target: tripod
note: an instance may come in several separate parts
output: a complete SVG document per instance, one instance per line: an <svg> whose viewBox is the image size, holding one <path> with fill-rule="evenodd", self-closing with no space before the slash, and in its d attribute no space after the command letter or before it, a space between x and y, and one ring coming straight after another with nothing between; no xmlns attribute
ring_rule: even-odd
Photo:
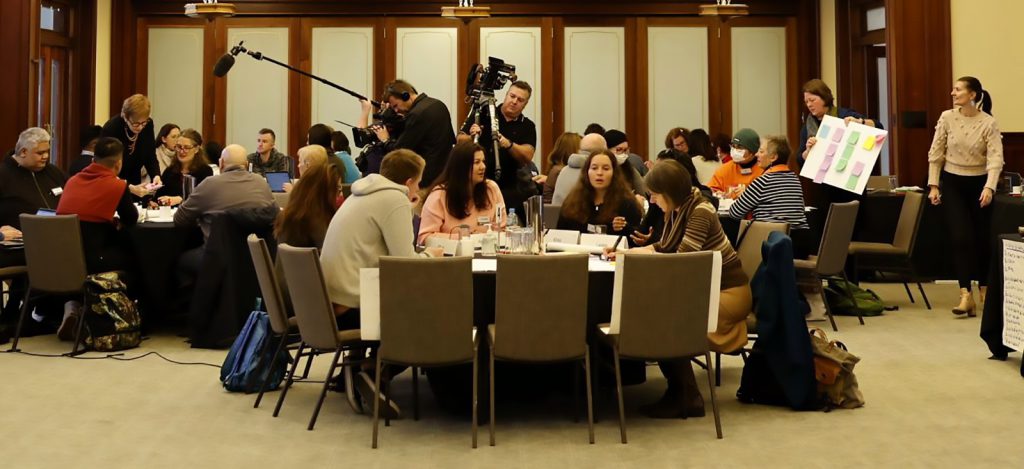
<svg viewBox="0 0 1024 469"><path fill-rule="evenodd" d="M473 103L470 111L467 117L467 122L471 117L474 123L480 125L480 114L483 109L487 108L490 118L489 127L491 135L495 165L495 180L500 180L502 171L499 154L500 148L499 141L501 137L500 133L498 132L499 124L496 113L496 99L493 91L481 91ZM474 137L474 142L478 144L479 134Z"/></svg>

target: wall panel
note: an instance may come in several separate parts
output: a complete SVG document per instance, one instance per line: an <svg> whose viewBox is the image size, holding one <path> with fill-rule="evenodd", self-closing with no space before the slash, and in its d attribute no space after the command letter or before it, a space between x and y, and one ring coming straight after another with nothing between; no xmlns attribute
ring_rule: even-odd
<svg viewBox="0 0 1024 469"><path fill-rule="evenodd" d="M733 132L743 128L752 128L761 135L784 135L788 133L786 114L788 101L787 94L786 27L735 27L731 29L732 40L732 88Z"/></svg>
<svg viewBox="0 0 1024 469"><path fill-rule="evenodd" d="M262 128L272 128L277 135L276 146L281 152L287 152L288 142L289 71L275 65L239 55L234 66L226 77L227 83L226 139L226 143L240 143L250 151L254 151L258 131ZM289 56L289 27L250 28L228 27L227 32L227 44L235 44L244 40L246 47L283 62L287 61Z"/></svg>
<svg viewBox="0 0 1024 469"><path fill-rule="evenodd" d="M664 149L664 137L671 128L680 127L710 129L709 92L708 43L706 27L651 27L647 29L648 41L648 94L649 134L648 158L653 160L659 150ZM681 60L681 50L687 51L685 60Z"/></svg>
<svg viewBox="0 0 1024 469"><path fill-rule="evenodd" d="M626 120L625 99L626 84L624 27L565 27L564 32L565 39L564 54L565 131L582 133L586 126L594 121L608 129L625 129Z"/></svg>
<svg viewBox="0 0 1024 469"><path fill-rule="evenodd" d="M464 81L458 70L458 28L397 28L396 41L396 76L409 82L419 91L439 100L446 104L452 116L453 127L457 126L463 116L457 116L458 102L462 97L461 85Z"/></svg>
<svg viewBox="0 0 1024 469"><path fill-rule="evenodd" d="M530 84L533 90L529 103L525 108L523 114L537 125L537 143L534 156L534 160L538 167L543 167L541 148L545 138L553 139L553 137L542 135L542 128L539 122L543 92L541 77L542 65L542 40L540 27L482 27L480 31L480 64L487 64L489 56L499 57L507 63L515 65L517 78ZM502 103L510 85L496 94L497 102Z"/></svg>
<svg viewBox="0 0 1024 469"><path fill-rule="evenodd" d="M152 117L158 128L166 123L175 123L183 129L188 128L203 129L203 79L209 73L204 70L203 63L204 29L200 27L190 28L173 28L153 27L149 29L147 91L153 107Z"/></svg>
<svg viewBox="0 0 1024 469"><path fill-rule="evenodd" d="M374 86L374 27L318 27L312 29L312 73L372 99ZM324 123L336 129L345 130L346 134L351 135L347 127L334 121L338 120L355 125L360 116L360 107L357 101L347 94L314 80L311 91L311 123Z"/></svg>

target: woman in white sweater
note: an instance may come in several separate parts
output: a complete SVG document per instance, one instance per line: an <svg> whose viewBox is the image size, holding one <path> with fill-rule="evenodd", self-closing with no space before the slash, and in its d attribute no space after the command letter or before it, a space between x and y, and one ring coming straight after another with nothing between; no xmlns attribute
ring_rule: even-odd
<svg viewBox="0 0 1024 469"><path fill-rule="evenodd" d="M951 249L960 289L960 303L952 309L954 314L974 316L976 307L971 290L971 280L978 280L980 301L984 305L990 249L991 202L1003 167L1003 147L996 120L991 116L992 97L977 78L967 76L956 80L951 94L955 108L943 112L938 121L932 145L929 151L929 198L932 205L944 205L947 228L952 244Z"/></svg>

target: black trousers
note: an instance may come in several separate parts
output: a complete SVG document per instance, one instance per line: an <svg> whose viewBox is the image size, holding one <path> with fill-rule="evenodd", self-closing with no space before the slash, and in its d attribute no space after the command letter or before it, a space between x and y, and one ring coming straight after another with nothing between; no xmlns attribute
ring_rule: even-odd
<svg viewBox="0 0 1024 469"><path fill-rule="evenodd" d="M980 286L987 286L987 275L991 252L990 239L992 204L981 209L979 199L988 176L960 176L943 171L940 176L941 198L946 226L950 241L954 267L960 288L971 289L971 280L977 280Z"/></svg>

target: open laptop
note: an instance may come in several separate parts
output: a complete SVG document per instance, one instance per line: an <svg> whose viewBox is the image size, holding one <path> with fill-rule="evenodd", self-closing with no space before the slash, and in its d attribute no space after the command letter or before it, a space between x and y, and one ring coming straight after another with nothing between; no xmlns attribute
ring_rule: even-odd
<svg viewBox="0 0 1024 469"><path fill-rule="evenodd" d="M267 172L265 175L272 192L285 192L284 185L285 183L290 182L290 175L286 172Z"/></svg>

